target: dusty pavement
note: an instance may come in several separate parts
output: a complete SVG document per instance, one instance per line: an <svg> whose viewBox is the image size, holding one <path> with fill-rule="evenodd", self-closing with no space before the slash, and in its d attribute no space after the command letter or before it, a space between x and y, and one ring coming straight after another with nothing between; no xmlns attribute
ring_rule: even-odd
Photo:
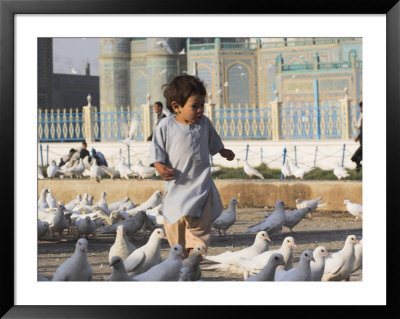
<svg viewBox="0 0 400 319"><path fill-rule="evenodd" d="M347 236L351 234L362 237L362 221L354 221L354 217L347 213L341 212L314 212L312 220L306 218L293 228L294 234L284 227L282 236L276 235L271 237L272 241L268 250L278 249L286 236L293 236L297 246L294 251L294 266L297 265L301 252L305 249L313 249L320 245L325 246L330 253L341 249ZM208 250L208 255L216 255L228 250L235 251L251 245L254 241L255 234L250 233L242 234L243 229L264 219L264 214L271 210L263 209L248 209L237 209L237 221L228 231L226 236L219 236L217 231L213 229L211 245ZM78 236L64 234L64 239L60 242L55 239L46 238L38 242L38 274L50 279L59 265L73 254ZM108 252L114 241L115 235L108 234L89 237L88 256L89 262L93 268L93 280L100 281L111 273L108 262ZM216 271L202 270L202 281L240 281L244 279L238 275ZM140 231L130 238L137 248L146 243L149 236ZM162 257L166 258L169 253L169 246L166 240L162 240ZM350 277L350 281L362 281L362 271L358 271ZM200 267L204 268L213 262L203 261Z"/></svg>

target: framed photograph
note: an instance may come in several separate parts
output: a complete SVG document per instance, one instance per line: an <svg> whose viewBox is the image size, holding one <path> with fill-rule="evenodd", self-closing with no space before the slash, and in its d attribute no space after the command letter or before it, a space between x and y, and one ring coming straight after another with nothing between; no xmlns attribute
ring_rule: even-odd
<svg viewBox="0 0 400 319"><path fill-rule="evenodd" d="M0 114L3 156L0 161L5 173L3 193L3 275L2 284L3 298L1 314L5 318L119 317L136 317L157 318L161 315L184 315L193 311L193 317L220 316L226 312L243 314L245 306L294 306L285 308L285 314L297 315L312 310L302 306L330 305L334 313L359 311L341 306L383 306L373 310L385 314L394 312L394 277L394 228L397 221L394 202L394 184L399 173L392 167L398 162L397 137L399 133L399 83L400 3L396 0L379 3L368 1L306 3L298 10L298 3L267 5L259 10L259 4L249 2L247 9L235 4L228 7L207 1L194 8L180 1L101 1L8 1L0 0L1 36L1 99ZM38 55L37 38L84 38L124 37L128 38L157 37L250 37L257 38L280 37L362 37L363 65L363 90L365 141L363 168L363 204L365 208L362 233L365 246L363 278L361 282L322 283L275 283L208 282L189 283L183 287L181 283L137 282L133 288L125 283L93 281L89 282L37 282L37 236L36 231L37 209L37 155ZM273 307L274 312L281 311L281 307ZM242 307L213 307L222 305Z"/></svg>

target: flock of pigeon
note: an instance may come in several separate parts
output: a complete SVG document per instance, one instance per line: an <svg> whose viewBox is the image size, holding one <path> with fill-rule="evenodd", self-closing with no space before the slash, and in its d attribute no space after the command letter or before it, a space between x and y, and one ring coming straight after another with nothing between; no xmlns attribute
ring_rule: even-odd
<svg viewBox="0 0 400 319"><path fill-rule="evenodd" d="M117 179L117 178L129 180L130 178L147 179L152 177L157 174L155 168L146 166L139 160L136 161L134 165L130 166L126 164L124 158L120 158L120 159L115 167L110 167L103 165L98 165L95 159L90 162L89 161L88 155L85 158L81 159L71 166L69 162L61 167L57 166L55 161L53 159L47 169L47 178L53 179L58 177L63 178L64 176L81 178L88 177L92 180L99 182L105 175L109 175L113 179ZM41 168L38 166L38 179L45 179Z"/></svg>
<svg viewBox="0 0 400 319"><path fill-rule="evenodd" d="M161 250L161 240L166 238L163 226L162 203L162 191L155 191L148 200L137 206L127 197L119 201L108 204L106 199L107 193L102 191L100 201L93 203L93 197L86 193L65 204L56 201L50 189L45 188L41 192L38 201L38 240L47 236L54 237L56 232L60 241L66 232L76 234L80 237L76 243L74 254L58 267L52 277L52 281L92 281L93 271L87 257L89 236L101 234L115 234L115 241L108 253L108 261L112 269L106 280L111 281L194 281L201 280L201 271L214 270L240 274L247 281L329 281L348 280L350 274L362 268L362 242L353 235L346 237L343 249L330 255L325 247L319 246L313 250L302 250L299 263L293 268L293 248L296 247L294 237L290 236L283 239L282 246L275 250L269 250L270 236L281 233L283 227L288 227L293 234L293 228L318 208L325 205L320 197L310 200L296 200L296 210L285 210L283 201L277 201L273 212L260 222L245 229L242 233L255 233L254 243L250 246L236 251L226 251L216 256L207 256L205 247L201 245L196 246L188 257L184 260L183 247L178 244L171 247L168 258L162 261ZM227 231L236 221L236 207L238 199L232 198L227 208L211 225L224 237ZM140 230L150 234L146 244L137 248L129 239ZM362 205L345 200L348 211L358 219L362 216ZM205 268L202 262L206 260L213 263ZM38 280L49 280L43 277L38 274Z"/></svg>

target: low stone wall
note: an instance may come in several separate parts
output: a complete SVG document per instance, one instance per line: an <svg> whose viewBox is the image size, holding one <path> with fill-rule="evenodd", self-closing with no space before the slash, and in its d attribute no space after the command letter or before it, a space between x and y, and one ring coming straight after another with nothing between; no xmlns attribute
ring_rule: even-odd
<svg viewBox="0 0 400 319"><path fill-rule="evenodd" d="M357 203L362 203L362 182L356 181L281 181L271 180L263 181L229 180L215 180L216 187L220 193L223 204L226 207L232 197L239 198L239 202L238 207L242 208L247 207L273 207L276 200L283 200L286 205L291 208L295 208L295 199L311 199L322 196L326 206L321 207L320 211L345 211L346 208L343 202L346 198ZM57 201L61 201L66 203L76 198L78 194L87 193L94 196L94 202L99 200L101 192L106 191L108 203L121 200L128 195L136 205L145 201L157 190L163 191L164 187L164 182L160 180L144 180L140 181L134 180L103 180L99 183L88 180L64 179L66 180L38 180L38 198L42 188L49 188L52 192Z"/></svg>

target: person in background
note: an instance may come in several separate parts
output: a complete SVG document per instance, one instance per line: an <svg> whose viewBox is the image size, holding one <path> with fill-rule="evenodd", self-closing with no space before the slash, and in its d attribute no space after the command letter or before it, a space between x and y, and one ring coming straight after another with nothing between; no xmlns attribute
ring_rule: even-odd
<svg viewBox="0 0 400 319"><path fill-rule="evenodd" d="M161 120L167 116L163 113L163 106L162 102L158 101L154 103L153 108L154 111L157 115L157 121L155 127L156 127ZM148 137L146 141L152 141L153 133L153 131L149 137Z"/></svg>
<svg viewBox="0 0 400 319"><path fill-rule="evenodd" d="M92 158L96 160L98 166L102 165L108 167L108 165L104 155L100 152L95 152L97 151L93 148L92 147L91 152Z"/></svg>
<svg viewBox="0 0 400 319"><path fill-rule="evenodd" d="M63 166L70 160L72 156L76 151L77 150L73 148L71 149L70 149L69 153L61 157L60 162L59 161L58 167L62 167Z"/></svg>
<svg viewBox="0 0 400 319"><path fill-rule="evenodd" d="M91 161L91 157L89 152L87 149L87 145L86 141L82 141L82 145L71 157L69 161L69 165L67 166L71 167L79 161L79 159L84 158L87 156L88 156L89 163Z"/></svg>
<svg viewBox="0 0 400 319"><path fill-rule="evenodd" d="M362 159L362 125L363 109L363 105L362 107L363 102L362 101L359 103L360 111L360 116L357 123L357 128L359 129L359 133L355 139L353 140L356 142L358 141L360 144L359 148L357 149L351 159L352 161L356 163L356 171L359 172L362 167L361 163Z"/></svg>

